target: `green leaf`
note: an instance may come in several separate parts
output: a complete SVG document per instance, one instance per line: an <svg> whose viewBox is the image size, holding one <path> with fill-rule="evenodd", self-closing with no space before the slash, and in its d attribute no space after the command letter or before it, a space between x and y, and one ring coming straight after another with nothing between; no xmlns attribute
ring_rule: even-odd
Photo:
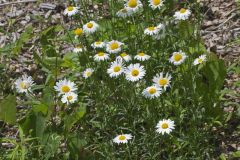
<svg viewBox="0 0 240 160"><path fill-rule="evenodd" d="M86 156L87 156L86 153L87 155L86 151L83 150L83 148L87 143L85 139L78 134L71 134L73 135L69 135L67 142L67 145L70 152L70 157L73 159L86 159L85 155Z"/></svg>
<svg viewBox="0 0 240 160"><path fill-rule="evenodd" d="M48 110L48 106L44 104L40 104L38 105L34 105L33 107L33 111L37 113L40 112L45 116L47 115Z"/></svg>
<svg viewBox="0 0 240 160"><path fill-rule="evenodd" d="M13 48L13 53L16 54L18 54L21 50L24 44L28 42L33 35L33 28L34 27L30 26L26 28L25 32L24 32L19 36L21 37L17 40L14 50Z"/></svg>
<svg viewBox="0 0 240 160"><path fill-rule="evenodd" d="M225 154L223 153L219 156L220 160L226 160Z"/></svg>
<svg viewBox="0 0 240 160"><path fill-rule="evenodd" d="M66 116L64 121L65 127L65 131L69 131L75 123L83 117L86 111L86 107L85 104L80 104L82 105L78 108L77 109L75 112L70 115L68 115Z"/></svg>
<svg viewBox="0 0 240 160"><path fill-rule="evenodd" d="M233 153L232 156L235 158L240 158L240 151L237 151Z"/></svg>
<svg viewBox="0 0 240 160"><path fill-rule="evenodd" d="M29 134L33 136L34 137L42 137L44 130L45 130L46 120L45 116L40 112L35 113L35 112L31 111L33 112L31 112L23 119L19 121L20 126L23 131L25 135L29 135Z"/></svg>
<svg viewBox="0 0 240 160"><path fill-rule="evenodd" d="M5 99L0 102L0 119L1 119L6 122L10 124L15 124L16 122L16 97L13 95L8 95Z"/></svg>

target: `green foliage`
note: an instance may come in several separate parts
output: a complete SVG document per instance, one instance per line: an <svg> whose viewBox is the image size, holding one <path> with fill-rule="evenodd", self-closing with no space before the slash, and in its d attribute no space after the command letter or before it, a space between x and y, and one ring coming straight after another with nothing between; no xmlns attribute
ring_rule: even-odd
<svg viewBox="0 0 240 160"><path fill-rule="evenodd" d="M99 19L99 15L90 15L96 18L89 18L86 8L89 4L81 1L81 9L85 10L85 15L80 18L76 16L71 18L71 30L81 27L91 19L96 19L101 27L98 32L91 35L83 35L77 38L63 24L46 27L36 36L37 40L35 45L39 48L40 52L33 52L34 60L45 79L32 87L32 92L22 95L23 99L17 102L27 107L26 111L18 122L19 139L7 139L3 140L15 145L13 149L9 151L6 157L13 159L34 159L68 159L72 160L85 159L182 159L212 159L220 156L214 154L214 148L218 146L216 133L212 131L213 127L224 126L224 114L221 102L224 94L222 90L227 71L223 61L208 53L201 38L200 29L201 14L199 12L199 4L194 1L186 2L166 1L161 10L151 10L146 7L148 3L144 1L144 11L126 19L117 18L115 14L123 3L119 1L112 1L106 2L110 8L109 15ZM147 70L144 80L135 83L127 81L124 77L110 78L107 71L111 62L117 57L111 53L109 62L95 62L92 57L102 49L92 49L91 44L96 41L110 41L114 39L127 43L122 50L133 56L140 52L144 52L152 56L147 62L140 62L134 59L132 63L141 63ZM163 90L161 96L155 99L148 99L142 96L142 92L146 87L152 84L152 77L161 72L172 74L171 87ZM54 90L57 80L65 78L75 82L77 88L78 102L66 104L61 101L62 95ZM16 96L10 95L0 103L0 118L11 124L16 123ZM173 23L172 15L178 6L186 8L188 4L197 18ZM30 25L10 50L17 55L32 37L34 28ZM169 118L175 122L175 128L170 135L163 135L156 133L155 127L159 120ZM167 27L159 41L143 34L145 27L156 25L161 22ZM184 63L178 66L169 63L170 54L182 49L188 56ZM135 137L127 144L116 145L111 141L115 136L124 133L131 133ZM195 58L203 54L207 54L207 61L197 66L192 65ZM84 45L83 52L64 51L66 45L73 47L79 44ZM83 78L82 73L86 68L95 68L92 76L87 79ZM223 153L219 159L226 159ZM103 1L93 1L94 4ZM237 151L233 156L238 157Z"/></svg>
<svg viewBox="0 0 240 160"><path fill-rule="evenodd" d="M0 102L0 119L10 124L15 124L16 122L16 97L13 95L8 95L6 98L1 101Z"/></svg>

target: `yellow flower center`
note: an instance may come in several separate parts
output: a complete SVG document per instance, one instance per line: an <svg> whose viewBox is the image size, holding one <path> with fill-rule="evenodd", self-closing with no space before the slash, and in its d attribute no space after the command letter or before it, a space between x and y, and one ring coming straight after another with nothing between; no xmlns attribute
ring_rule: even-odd
<svg viewBox="0 0 240 160"><path fill-rule="evenodd" d="M150 88L149 91L150 94L154 94L158 91L154 88Z"/></svg>
<svg viewBox="0 0 240 160"><path fill-rule="evenodd" d="M198 61L198 63L202 63L203 61L203 59L199 58Z"/></svg>
<svg viewBox="0 0 240 160"><path fill-rule="evenodd" d="M182 55L180 54L175 54L174 56L174 60L177 62L181 60L182 59Z"/></svg>
<svg viewBox="0 0 240 160"><path fill-rule="evenodd" d="M140 56L144 56L146 54L142 52L137 54Z"/></svg>
<svg viewBox="0 0 240 160"><path fill-rule="evenodd" d="M163 123L162 126L163 129L167 129L168 128L168 124L167 123Z"/></svg>
<svg viewBox="0 0 240 160"><path fill-rule="evenodd" d="M93 26L93 24L91 23L87 23L87 27L89 28L92 28Z"/></svg>
<svg viewBox="0 0 240 160"><path fill-rule="evenodd" d="M90 72L86 72L86 76L89 77L90 77L92 73Z"/></svg>
<svg viewBox="0 0 240 160"><path fill-rule="evenodd" d="M68 6L70 7L67 7L68 12L69 11L73 11L74 7L72 6Z"/></svg>
<svg viewBox="0 0 240 160"><path fill-rule="evenodd" d="M126 139L126 136L122 135L120 135L119 137L119 141L120 139L121 141Z"/></svg>
<svg viewBox="0 0 240 160"><path fill-rule="evenodd" d="M73 96L68 96L67 99L69 101L73 99Z"/></svg>
<svg viewBox="0 0 240 160"><path fill-rule="evenodd" d="M100 56L100 57L105 55L105 53L104 52L100 52L99 51L98 56Z"/></svg>
<svg viewBox="0 0 240 160"><path fill-rule="evenodd" d="M111 50L115 50L115 49L119 48L119 44L115 42L110 45Z"/></svg>
<svg viewBox="0 0 240 160"><path fill-rule="evenodd" d="M24 89L28 89L30 85L28 82L21 82L20 85L21 88Z"/></svg>
<svg viewBox="0 0 240 160"><path fill-rule="evenodd" d="M96 45L99 45L103 42L100 41L95 42Z"/></svg>
<svg viewBox="0 0 240 160"><path fill-rule="evenodd" d="M67 93L70 91L70 87L66 85L62 86L61 90L62 88L62 92Z"/></svg>
<svg viewBox="0 0 240 160"><path fill-rule="evenodd" d="M133 69L131 73L133 77L134 76L135 77L139 75L139 71L135 69Z"/></svg>
<svg viewBox="0 0 240 160"><path fill-rule="evenodd" d="M155 30L155 27L148 27L148 30L153 31Z"/></svg>
<svg viewBox="0 0 240 160"><path fill-rule="evenodd" d="M127 56L128 55L124 52L120 54L122 58L123 57Z"/></svg>
<svg viewBox="0 0 240 160"><path fill-rule="evenodd" d="M128 6L131 8L135 8L137 5L137 0L129 0L128 2Z"/></svg>
<svg viewBox="0 0 240 160"><path fill-rule="evenodd" d="M159 85L161 86L165 86L168 82L169 81L165 78L163 78L159 80Z"/></svg>
<svg viewBox="0 0 240 160"><path fill-rule="evenodd" d="M180 13L182 13L182 14L186 12L186 9L182 8L181 7Z"/></svg>
<svg viewBox="0 0 240 160"><path fill-rule="evenodd" d="M161 0L154 0L152 1L154 5L159 5L161 2Z"/></svg>
<svg viewBox="0 0 240 160"><path fill-rule="evenodd" d="M78 28L74 31L75 35L76 35L80 36L83 32L82 28Z"/></svg>
<svg viewBox="0 0 240 160"><path fill-rule="evenodd" d="M117 66L115 66L113 70L115 71L113 72L119 72L121 69L121 67Z"/></svg>

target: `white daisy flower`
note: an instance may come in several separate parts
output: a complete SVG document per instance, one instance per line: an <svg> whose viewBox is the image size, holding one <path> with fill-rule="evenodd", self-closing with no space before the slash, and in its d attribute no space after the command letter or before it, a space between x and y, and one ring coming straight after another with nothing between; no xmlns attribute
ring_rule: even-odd
<svg viewBox="0 0 240 160"><path fill-rule="evenodd" d="M158 40L165 37L166 36L165 25L160 23L157 27L158 29L158 33L155 35L153 35L154 38Z"/></svg>
<svg viewBox="0 0 240 160"><path fill-rule="evenodd" d="M92 21L89 22L83 26L83 29L84 33L88 33L91 34L95 32L96 32L99 27L99 26L96 22Z"/></svg>
<svg viewBox="0 0 240 160"><path fill-rule="evenodd" d="M95 49L98 48L104 48L105 47L105 43L101 41L98 41L94 42L92 45L91 43L91 47Z"/></svg>
<svg viewBox="0 0 240 160"><path fill-rule="evenodd" d="M152 99L159 97L161 94L162 89L158 87L155 85L148 87L145 89L144 89L142 93L144 97Z"/></svg>
<svg viewBox="0 0 240 160"><path fill-rule="evenodd" d="M125 18L128 17L132 15L132 13L129 9L128 7L124 7L124 8L120 10L115 14L119 17Z"/></svg>
<svg viewBox="0 0 240 160"><path fill-rule="evenodd" d="M73 102L77 101L77 99L78 95L73 92L69 92L69 93L64 94L61 99L62 103L66 104L65 103L68 105L69 104L75 103Z"/></svg>
<svg viewBox="0 0 240 160"><path fill-rule="evenodd" d="M117 58L114 62L111 62L111 66L110 67L107 71L107 72L109 75L109 76L113 78L113 77L117 77L121 75L123 72L124 74L125 67L123 63L122 64L122 59Z"/></svg>
<svg viewBox="0 0 240 160"><path fill-rule="evenodd" d="M59 91L59 95L64 94L65 94L76 91L77 89L75 83L70 81L71 80L67 80L65 79L63 80L59 80L54 87L54 88L58 93Z"/></svg>
<svg viewBox="0 0 240 160"><path fill-rule="evenodd" d="M183 8L179 11L175 12L174 17L176 20L186 20L190 17L191 13L192 12L188 9L185 9Z"/></svg>
<svg viewBox="0 0 240 160"><path fill-rule="evenodd" d="M153 9L154 9L154 10L158 8L158 9L162 8L160 7L164 5L163 4L164 0L149 0L149 4L150 2L149 6Z"/></svg>
<svg viewBox="0 0 240 160"><path fill-rule="evenodd" d="M125 0L126 4L125 2L125 7L128 8L129 11L133 13L135 13L139 11L141 9L142 9L143 6L140 0Z"/></svg>
<svg viewBox="0 0 240 160"><path fill-rule="evenodd" d="M143 78L146 73L145 68L144 70L144 66L142 66L138 63L136 64L131 64L125 69L126 79L133 82L137 81Z"/></svg>
<svg viewBox="0 0 240 160"><path fill-rule="evenodd" d="M133 58L140 61L145 61L151 58L152 57L142 52L139 53Z"/></svg>
<svg viewBox="0 0 240 160"><path fill-rule="evenodd" d="M73 50L74 54L75 53L83 52L83 46L81 45L77 45Z"/></svg>
<svg viewBox="0 0 240 160"><path fill-rule="evenodd" d="M100 61L104 61L109 59L110 57L108 56L110 55L103 52L99 52L94 56L94 60L98 62Z"/></svg>
<svg viewBox="0 0 240 160"><path fill-rule="evenodd" d="M201 64L205 62L207 58L206 55L202 55L200 56L194 60L193 64L196 65Z"/></svg>
<svg viewBox="0 0 240 160"><path fill-rule="evenodd" d="M157 35L160 29L161 28L157 27L152 26L150 27L149 27L144 30L144 34L152 36L153 35Z"/></svg>
<svg viewBox="0 0 240 160"><path fill-rule="evenodd" d="M175 127L174 121L173 121L169 119L168 120L162 119L164 120L159 121L156 127L157 131L156 129L157 132L162 134L163 136L166 132L168 135L171 131L172 133L172 130L176 128Z"/></svg>
<svg viewBox="0 0 240 160"><path fill-rule="evenodd" d="M88 68L83 72L83 76L86 80L88 78L93 74L94 70L90 68Z"/></svg>
<svg viewBox="0 0 240 160"><path fill-rule="evenodd" d="M153 82L158 86L165 89L166 91L167 87L170 87L171 79L172 78L170 74L167 73L164 77L164 75L162 71L161 73L156 75L153 79Z"/></svg>
<svg viewBox="0 0 240 160"><path fill-rule="evenodd" d="M116 136L113 140L113 142L118 144L123 143L124 143L124 144L128 142L128 140L131 140L132 139L132 135L130 134L123 134Z"/></svg>
<svg viewBox="0 0 240 160"><path fill-rule="evenodd" d="M121 50L121 46L125 44L123 43L115 40L111 40L113 41L108 42L106 46L106 51L109 53L119 53Z"/></svg>
<svg viewBox="0 0 240 160"><path fill-rule="evenodd" d="M26 93L31 92L31 88L34 84L34 81L33 81L31 76L23 75L22 76L22 77L17 79L15 82L15 87L18 93Z"/></svg>
<svg viewBox="0 0 240 160"><path fill-rule="evenodd" d="M121 53L119 57L121 58L126 62L128 62L132 60L132 57L125 52L124 52L122 53Z"/></svg>
<svg viewBox="0 0 240 160"><path fill-rule="evenodd" d="M71 16L72 16L78 13L78 11L79 7L69 6L64 10L64 15Z"/></svg>
<svg viewBox="0 0 240 160"><path fill-rule="evenodd" d="M174 64L174 65L178 65L182 64L187 57L187 56L184 52L180 51L179 52L175 52L173 53L171 59L170 57L170 62Z"/></svg>

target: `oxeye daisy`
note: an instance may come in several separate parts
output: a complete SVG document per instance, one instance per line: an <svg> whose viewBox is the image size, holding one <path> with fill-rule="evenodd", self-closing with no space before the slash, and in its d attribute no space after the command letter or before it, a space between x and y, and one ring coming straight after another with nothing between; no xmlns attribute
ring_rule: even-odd
<svg viewBox="0 0 240 160"><path fill-rule="evenodd" d="M104 48L105 47L105 43L101 41L98 41L94 42L92 45L91 43L91 47L95 49L98 48Z"/></svg>
<svg viewBox="0 0 240 160"><path fill-rule="evenodd" d="M117 77L119 76L124 72L125 68L124 64L122 63L121 59L117 59L116 61L112 62L111 61L111 65L110 67L107 71L107 73L108 73L110 77Z"/></svg>
<svg viewBox="0 0 240 160"><path fill-rule="evenodd" d="M72 51L76 53L83 52L83 46L80 44L74 47L76 48L72 49L74 50Z"/></svg>
<svg viewBox="0 0 240 160"><path fill-rule="evenodd" d="M86 33L92 34L92 33L96 32L99 27L99 26L96 22L92 21L89 22L83 26L83 31Z"/></svg>
<svg viewBox="0 0 240 160"><path fill-rule="evenodd" d="M154 38L158 40L165 37L166 33L165 32L165 25L160 23L157 27L158 29L158 33L155 35L153 35Z"/></svg>
<svg viewBox="0 0 240 160"><path fill-rule="evenodd" d="M153 9L158 9L156 8L160 9L163 4L164 0L149 0L149 4L150 2L149 6Z"/></svg>
<svg viewBox="0 0 240 160"><path fill-rule="evenodd" d="M93 69L89 68L87 68L83 73L83 77L86 79L90 77L90 75L91 77L94 71Z"/></svg>
<svg viewBox="0 0 240 160"><path fill-rule="evenodd" d="M113 140L113 142L118 144L122 143L126 144L124 143L128 143L128 140L131 140L132 139L132 135L130 134L123 134L116 136Z"/></svg>
<svg viewBox="0 0 240 160"><path fill-rule="evenodd" d="M153 99L160 96L162 89L158 87L155 85L148 87L145 89L144 89L142 93L144 97L148 98Z"/></svg>
<svg viewBox="0 0 240 160"><path fill-rule="evenodd" d="M178 65L182 64L187 57L185 53L181 51L177 52L175 52L173 53L171 59L170 57L170 62L174 64L174 65Z"/></svg>
<svg viewBox="0 0 240 160"><path fill-rule="evenodd" d="M135 13L139 11L143 6L140 0L125 0L126 4L125 2L125 7L128 8L129 11Z"/></svg>
<svg viewBox="0 0 240 160"><path fill-rule="evenodd" d="M94 60L98 62L100 61L104 61L108 59L109 59L109 54L107 54L103 52L99 52L94 56Z"/></svg>
<svg viewBox="0 0 240 160"><path fill-rule="evenodd" d="M156 27L153 26L149 27L144 30L144 34L152 36L153 35L159 34L158 33L160 29L158 28L160 27Z"/></svg>
<svg viewBox="0 0 240 160"><path fill-rule="evenodd" d="M58 81L54 87L54 88L58 93L59 91L59 95L64 94L71 93L69 92L74 92L76 89L77 91L77 89L74 82L72 82L69 80L63 79L65 80L62 80Z"/></svg>
<svg viewBox="0 0 240 160"><path fill-rule="evenodd" d="M64 15L71 16L72 16L78 13L78 11L79 7L69 6L64 10Z"/></svg>
<svg viewBox="0 0 240 160"><path fill-rule="evenodd" d="M143 52L138 53L134 58L134 59L141 61L145 61L149 59L150 59L151 56L148 55Z"/></svg>
<svg viewBox="0 0 240 160"><path fill-rule="evenodd" d="M121 58L126 62L128 62L132 60L132 57L125 52L124 52L122 53L121 53L119 57Z"/></svg>
<svg viewBox="0 0 240 160"><path fill-rule="evenodd" d="M77 101L77 99L78 95L72 92L70 92L65 94L64 94L61 99L62 103L66 103L67 105L70 104L75 103L73 102Z"/></svg>
<svg viewBox="0 0 240 160"><path fill-rule="evenodd" d="M192 12L188 9L185 9L183 8L179 11L175 12L174 17L176 20L186 20L190 17L191 13Z"/></svg>
<svg viewBox="0 0 240 160"><path fill-rule="evenodd" d="M174 121L173 121L169 119L168 120L162 119L164 120L159 121L156 127L156 130L157 132L162 134L163 136L166 132L168 135L171 131L172 133L172 130L176 128L175 127Z"/></svg>
<svg viewBox="0 0 240 160"><path fill-rule="evenodd" d="M34 84L34 81L33 81L31 76L23 75L22 76L22 77L17 79L15 82L15 87L18 93L24 93L31 92L31 88Z"/></svg>
<svg viewBox="0 0 240 160"><path fill-rule="evenodd" d="M121 46L125 44L123 43L115 40L111 40L113 41L108 42L106 46L106 51L109 53L119 53L121 50Z"/></svg>
<svg viewBox="0 0 240 160"><path fill-rule="evenodd" d="M126 7L122 9L117 12L116 15L119 17L125 18L131 15L133 13L128 9L130 8Z"/></svg>
<svg viewBox="0 0 240 160"><path fill-rule="evenodd" d="M131 64L127 67L125 71L126 77L127 80L130 81L134 82L139 80L143 78L146 72L144 68L144 66L142 66L138 63L136 64Z"/></svg>
<svg viewBox="0 0 240 160"><path fill-rule="evenodd" d="M193 64L196 65L204 63L206 60L206 55L202 55L200 56L194 60Z"/></svg>
<svg viewBox="0 0 240 160"><path fill-rule="evenodd" d="M153 79L153 82L158 86L165 89L166 91L167 87L170 87L171 79L172 78L170 74L167 73L164 77L164 73L162 71L161 73L156 75Z"/></svg>

